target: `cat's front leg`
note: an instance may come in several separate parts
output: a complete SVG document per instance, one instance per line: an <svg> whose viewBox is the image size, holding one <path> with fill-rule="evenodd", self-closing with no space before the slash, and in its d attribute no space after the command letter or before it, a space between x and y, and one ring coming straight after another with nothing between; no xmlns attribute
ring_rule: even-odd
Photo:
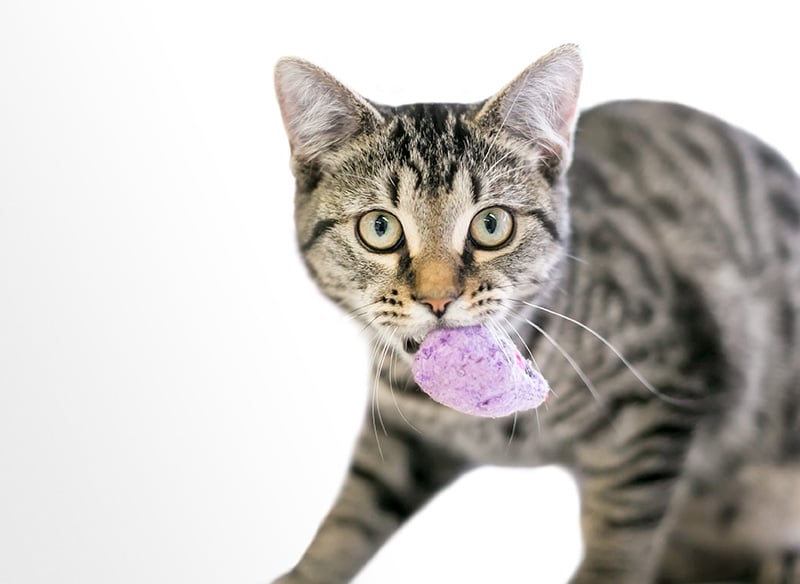
<svg viewBox="0 0 800 584"><path fill-rule="evenodd" d="M425 441L422 436L406 425L397 427L387 425L386 435L382 430L378 437L370 418L363 428L347 477L334 505L318 530L312 542L301 559L291 572L276 580L274 584L335 584L349 582L383 544L406 520L438 491L466 470L467 466L463 460Z"/></svg>
<svg viewBox="0 0 800 584"><path fill-rule="evenodd" d="M656 581L656 575L672 520L673 510L679 507L685 493L686 481L682 476L684 444L676 443L675 439L660 438L656 432L653 437L638 443L629 443L606 450L593 448L593 459L579 474L581 497L581 519L584 544L584 557L569 584L651 584Z"/></svg>

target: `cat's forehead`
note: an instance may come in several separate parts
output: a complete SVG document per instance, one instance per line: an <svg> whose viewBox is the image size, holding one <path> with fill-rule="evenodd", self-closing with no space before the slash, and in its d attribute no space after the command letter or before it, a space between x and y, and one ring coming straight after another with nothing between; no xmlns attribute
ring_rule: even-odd
<svg viewBox="0 0 800 584"><path fill-rule="evenodd" d="M484 146L480 134L470 120L474 108L460 104L412 104L391 109L384 135L386 139L385 147L388 161L396 166L407 166L418 169L421 175L420 180L426 188L433 189L441 186L441 182L450 182L456 166L473 158L476 150Z"/></svg>

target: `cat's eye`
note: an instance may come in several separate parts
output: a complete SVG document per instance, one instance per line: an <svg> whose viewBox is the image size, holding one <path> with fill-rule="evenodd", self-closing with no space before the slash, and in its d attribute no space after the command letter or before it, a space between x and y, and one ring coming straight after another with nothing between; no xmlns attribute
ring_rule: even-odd
<svg viewBox="0 0 800 584"><path fill-rule="evenodd" d="M362 244L371 251L382 253L394 251L399 247L403 240L403 232L401 224L395 216L385 211L376 210L368 212L360 218L357 224L357 234Z"/></svg>
<svg viewBox="0 0 800 584"><path fill-rule="evenodd" d="M469 233L472 243L479 248L489 250L496 249L503 246L510 240L514 230L514 221L511 213L501 207L491 207L478 212L471 221Z"/></svg>

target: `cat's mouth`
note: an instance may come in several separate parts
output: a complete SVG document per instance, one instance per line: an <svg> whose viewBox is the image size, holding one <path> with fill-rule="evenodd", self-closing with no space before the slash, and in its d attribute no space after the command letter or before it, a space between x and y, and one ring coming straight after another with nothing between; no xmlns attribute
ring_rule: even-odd
<svg viewBox="0 0 800 584"><path fill-rule="evenodd" d="M442 324L438 327L433 327L429 329L423 329L425 330L424 334L417 334L413 336L403 337L403 348L409 355L413 355L417 353L426 336L433 330L443 327L447 328L451 328L467 326L473 326L481 323L475 323L467 321L468 322L458 322Z"/></svg>
<svg viewBox="0 0 800 584"><path fill-rule="evenodd" d="M404 348L406 352L413 355L419 350L421 343L415 339L411 338L406 338L404 342Z"/></svg>

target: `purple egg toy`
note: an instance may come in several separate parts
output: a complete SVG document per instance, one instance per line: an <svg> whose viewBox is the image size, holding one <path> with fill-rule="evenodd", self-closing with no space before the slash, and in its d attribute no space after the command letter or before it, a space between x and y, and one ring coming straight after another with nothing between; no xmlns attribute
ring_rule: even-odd
<svg viewBox="0 0 800 584"><path fill-rule="evenodd" d="M538 407L547 399L549 387L546 381L533 367L530 361L522 357L514 344L506 337L494 334L482 325L472 327L436 329L427 335L416 354L413 365L413 376L418 385L435 401L463 413L478 416L495 418Z"/></svg>

